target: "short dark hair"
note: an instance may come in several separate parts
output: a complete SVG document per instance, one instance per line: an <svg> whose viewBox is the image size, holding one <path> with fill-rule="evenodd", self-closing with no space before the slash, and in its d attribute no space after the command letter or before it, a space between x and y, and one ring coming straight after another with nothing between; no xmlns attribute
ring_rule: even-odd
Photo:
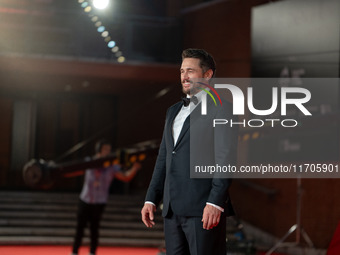
<svg viewBox="0 0 340 255"><path fill-rule="evenodd" d="M203 70L205 72L209 70L210 69L212 69L214 77L216 70L216 64L213 58L209 53L202 49L188 48L189 49L185 49L182 53L182 60L185 58L195 58L200 59L200 66Z"/></svg>
<svg viewBox="0 0 340 255"><path fill-rule="evenodd" d="M95 151L96 153L100 153L103 146L106 145L110 145L111 147L111 144L109 140L105 139L100 139L102 140L98 140L95 145Z"/></svg>

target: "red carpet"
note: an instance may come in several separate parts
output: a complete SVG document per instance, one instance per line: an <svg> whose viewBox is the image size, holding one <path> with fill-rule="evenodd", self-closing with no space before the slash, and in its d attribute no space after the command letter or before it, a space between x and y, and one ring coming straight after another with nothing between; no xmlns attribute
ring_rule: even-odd
<svg viewBox="0 0 340 255"><path fill-rule="evenodd" d="M272 253L272 255L284 255L286 254L278 253L274 253L276 252ZM258 252L258 254L256 255L265 255L266 252Z"/></svg>
<svg viewBox="0 0 340 255"><path fill-rule="evenodd" d="M0 246L0 254L3 255L71 255L71 246ZM137 255L135 254L142 255L155 255L160 251L156 248L139 248L117 247L99 247L96 255ZM89 247L81 247L78 255L88 255L89 251Z"/></svg>
<svg viewBox="0 0 340 255"><path fill-rule="evenodd" d="M339 255L340 253L340 221L339 223L334 234L328 249L327 254L328 255Z"/></svg>
<svg viewBox="0 0 340 255"><path fill-rule="evenodd" d="M18 245L20 246L0 246L0 255L71 255L71 246L24 246ZM118 247L99 247L96 255L137 255L156 255L159 253L159 249L155 248L140 248ZM89 247L81 247L78 255L88 255L89 251ZM266 252L260 252L256 255L264 255ZM285 255L280 253L274 253L271 255Z"/></svg>

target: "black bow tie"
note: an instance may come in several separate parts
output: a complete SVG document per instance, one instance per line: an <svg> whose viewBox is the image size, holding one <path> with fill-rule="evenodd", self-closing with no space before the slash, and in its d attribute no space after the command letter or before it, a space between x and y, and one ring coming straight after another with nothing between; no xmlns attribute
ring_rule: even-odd
<svg viewBox="0 0 340 255"><path fill-rule="evenodd" d="M192 98L186 98L188 97L182 98L184 106L186 107L191 103L189 102L193 102L196 106L198 103L198 98L195 96L190 97Z"/></svg>

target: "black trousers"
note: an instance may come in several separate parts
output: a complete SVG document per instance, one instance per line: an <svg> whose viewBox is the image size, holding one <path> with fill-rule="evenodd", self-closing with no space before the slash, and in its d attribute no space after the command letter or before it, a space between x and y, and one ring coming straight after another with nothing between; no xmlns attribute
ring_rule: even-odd
<svg viewBox="0 0 340 255"><path fill-rule="evenodd" d="M177 216L172 213L164 218L164 229L166 245L166 255L226 255L226 217L222 214L219 224L215 228L208 230L203 229L202 217L189 217Z"/></svg>
<svg viewBox="0 0 340 255"><path fill-rule="evenodd" d="M99 232L100 221L106 204L88 204L80 200L79 202L77 216L77 222L76 233L74 238L73 249L73 253L77 254L78 250L81 245L83 236L84 234L84 230L88 222L90 225L90 253L95 254L98 244Z"/></svg>

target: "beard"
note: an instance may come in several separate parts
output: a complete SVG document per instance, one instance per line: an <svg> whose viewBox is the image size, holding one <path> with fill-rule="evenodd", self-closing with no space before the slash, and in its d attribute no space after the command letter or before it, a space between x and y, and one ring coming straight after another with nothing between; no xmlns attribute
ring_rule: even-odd
<svg viewBox="0 0 340 255"><path fill-rule="evenodd" d="M191 96L196 94L200 91L199 89L199 85L195 83L191 82L191 83L190 87L184 87L182 84L182 91L185 95L189 95Z"/></svg>
<svg viewBox="0 0 340 255"><path fill-rule="evenodd" d="M190 88L186 88L182 87L182 90L183 94L188 95L190 95Z"/></svg>

